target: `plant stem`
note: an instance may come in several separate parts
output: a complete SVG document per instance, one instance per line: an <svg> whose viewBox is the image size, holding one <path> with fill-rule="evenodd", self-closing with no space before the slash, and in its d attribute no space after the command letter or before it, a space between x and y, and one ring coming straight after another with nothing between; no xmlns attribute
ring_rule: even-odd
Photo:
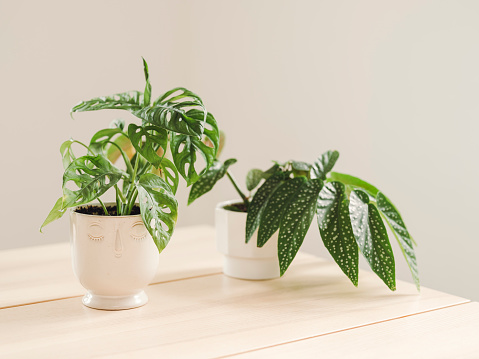
<svg viewBox="0 0 479 359"><path fill-rule="evenodd" d="M248 199L241 190L235 180L233 176L227 171L226 173L229 179L238 193L242 199L247 209L249 206L249 201Z"/></svg>
<svg viewBox="0 0 479 359"><path fill-rule="evenodd" d="M108 141L105 143L111 143L109 144L113 145L119 150L122 157L124 161L127 168L127 172L131 175L132 175L133 171L130 160L129 161L128 157L124 151L119 145L112 141Z"/></svg>
<svg viewBox="0 0 479 359"><path fill-rule="evenodd" d="M117 184L115 184L115 187L114 185L117 195L121 200L121 201L125 203L126 201L127 203L127 200L123 194L120 189L119 189Z"/></svg>
<svg viewBox="0 0 479 359"><path fill-rule="evenodd" d="M97 198L103 209L106 216L109 216L109 214L104 204L101 200L100 198Z"/></svg>

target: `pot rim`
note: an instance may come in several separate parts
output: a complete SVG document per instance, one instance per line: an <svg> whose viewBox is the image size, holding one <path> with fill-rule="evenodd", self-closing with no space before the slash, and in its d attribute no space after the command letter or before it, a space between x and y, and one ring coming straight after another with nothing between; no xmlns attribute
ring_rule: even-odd
<svg viewBox="0 0 479 359"><path fill-rule="evenodd" d="M100 215L87 214L76 212L76 209L80 207L91 205L92 206L101 208L101 205L98 203L91 204L89 203L90 204L85 204L73 207L69 209L71 214L82 216L86 216L90 218L94 218L95 217L105 219L112 220L116 218L129 218L140 217L141 219L141 214L131 215L112 216ZM104 202L105 206L110 205L112 205L116 206L116 202ZM139 206L139 202L134 204Z"/></svg>
<svg viewBox="0 0 479 359"><path fill-rule="evenodd" d="M230 213L247 214L247 212L234 211L223 208L226 206L236 204L241 204L243 200L239 199L236 199L232 200L224 201L217 203L216 208L217 209L226 211Z"/></svg>

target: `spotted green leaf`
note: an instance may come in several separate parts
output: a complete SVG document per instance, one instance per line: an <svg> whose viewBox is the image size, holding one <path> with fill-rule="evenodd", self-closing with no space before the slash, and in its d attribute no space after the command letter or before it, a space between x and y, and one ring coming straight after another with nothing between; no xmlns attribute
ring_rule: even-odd
<svg viewBox="0 0 479 359"><path fill-rule="evenodd" d="M164 154L167 150L168 138L168 132L162 128L155 126L138 126L132 123L128 127L128 135L132 144L137 152L155 167L158 168L162 161L163 157L158 154L158 150L161 146Z"/></svg>
<svg viewBox="0 0 479 359"><path fill-rule="evenodd" d="M385 226L379 213L374 204L370 203L369 197L367 193L361 190L353 190L350 196L350 206L349 206L351 222L355 238L361 252L366 259L371 268L383 281L391 290L396 290L395 271L395 264L394 257Z"/></svg>
<svg viewBox="0 0 479 359"><path fill-rule="evenodd" d="M201 196L210 191L219 180L224 177L229 167L238 161L235 159L229 159L222 163L221 161L215 160L212 166L192 185L189 196L188 201L188 205Z"/></svg>
<svg viewBox="0 0 479 359"><path fill-rule="evenodd" d="M339 151L328 151L323 154L313 163L312 168L312 173L315 178L319 178L325 180L327 174L331 171L339 157Z"/></svg>
<svg viewBox="0 0 479 359"><path fill-rule="evenodd" d="M87 155L75 159L66 169L63 176L63 184L64 198L68 196L68 201L63 203L63 209L65 208L88 203L99 197L118 182L125 173L115 167L104 157L100 155L94 156ZM80 188L77 190L70 190L68 187L70 181Z"/></svg>
<svg viewBox="0 0 479 359"><path fill-rule="evenodd" d="M335 261L356 287L358 284L358 246L356 242L350 220L349 205L349 201L347 200L345 186L339 182L330 182L324 186L319 195L317 203L317 217L319 230L324 244Z"/></svg>
<svg viewBox="0 0 479 359"><path fill-rule="evenodd" d="M288 172L277 172L277 173L268 178L257 191L254 196L248 208L247 218L246 223L246 233L245 240L247 244L259 225L262 214L271 195L274 191L278 187L288 178L289 174Z"/></svg>
<svg viewBox="0 0 479 359"><path fill-rule="evenodd" d="M157 247L160 253L166 247L173 233L177 218L178 204L168 184L161 178L153 174L148 173L141 176L136 186L138 190L140 206L140 210L143 221L147 229L152 236Z"/></svg>
<svg viewBox="0 0 479 359"><path fill-rule="evenodd" d="M171 133L171 151L174 162L179 172L186 181L188 186L196 182L213 164L216 159L216 155L219 145L219 130L214 116L208 112L206 119L207 125L204 130L204 135L212 145L211 147L204 143L203 140L197 137L174 133ZM203 112L198 110L189 110L188 116L199 121L203 119ZM197 154L201 155L205 162L205 167L200 170L196 170Z"/></svg>
<svg viewBox="0 0 479 359"><path fill-rule="evenodd" d="M296 198L299 190L304 184L307 181L305 177L300 177L292 179L286 181L276 188L271 194L260 217L257 242L257 247L263 247L271 237L279 228L282 218L289 203Z"/></svg>
<svg viewBox="0 0 479 359"><path fill-rule="evenodd" d="M416 286L419 291L420 289L420 284L418 272L416 256L413 246L412 238L407 229L405 224L396 208L388 198L383 193L379 192L376 198L378 208L388 224L391 230L394 234L398 242L404 256L407 262Z"/></svg>
<svg viewBox="0 0 479 359"><path fill-rule="evenodd" d="M280 225L278 239L278 254L281 276L285 273L296 255L303 242L305 236L311 224L313 218L316 212L317 199L323 185L322 179L313 179L304 183L294 197L288 204L284 211Z"/></svg>

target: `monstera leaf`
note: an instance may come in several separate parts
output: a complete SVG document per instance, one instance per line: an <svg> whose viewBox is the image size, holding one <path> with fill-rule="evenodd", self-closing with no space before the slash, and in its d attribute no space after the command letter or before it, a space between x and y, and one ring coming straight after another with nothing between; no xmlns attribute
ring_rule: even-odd
<svg viewBox="0 0 479 359"><path fill-rule="evenodd" d="M194 136L188 136L183 134L171 133L171 151L174 162L179 172L186 181L188 186L196 182L208 169L214 163L219 144L219 130L214 116L210 113L207 113L206 122L210 128L205 128L203 132L213 147L206 145L201 139ZM203 117L202 111L196 110L189 110L188 116L200 121ZM202 156L206 163L205 167L198 171L195 167L198 154Z"/></svg>
<svg viewBox="0 0 479 359"><path fill-rule="evenodd" d="M131 111L135 111L140 109L143 102L143 93L138 91L131 91L108 96L97 97L87 101L83 101L78 104L72 108L71 113L76 112L95 111L107 109L119 109Z"/></svg>
<svg viewBox="0 0 479 359"><path fill-rule="evenodd" d="M64 204L62 209L91 202L103 194L120 180L125 173L112 165L103 155L91 156L86 155L75 159L66 169L63 176ZM78 190L71 190L66 187L70 182L74 182L79 188ZM69 199L65 202L65 198Z"/></svg>
<svg viewBox="0 0 479 359"><path fill-rule="evenodd" d="M168 143L168 132L162 128L155 126L138 126L132 123L128 127L128 133L130 140L136 151L155 167L158 168L162 162L163 156L158 155L158 150L161 146L164 154L166 152Z"/></svg>
<svg viewBox="0 0 479 359"><path fill-rule="evenodd" d="M331 171L339 157L339 151L328 151L323 154L313 163L312 168L312 172L315 178L319 178L326 181L326 175Z"/></svg>
<svg viewBox="0 0 479 359"><path fill-rule="evenodd" d="M280 225L278 239L278 256L281 276L285 273L298 251L311 224L313 218L316 212L316 205L319 194L323 186L322 179L313 179L306 182L300 187L286 207Z"/></svg>
<svg viewBox="0 0 479 359"><path fill-rule="evenodd" d="M358 284L358 248L351 224L349 209L349 201L347 200L345 186L339 182L331 182L326 184L320 192L317 204L317 216L320 233L324 244L335 261L356 287Z"/></svg>
<svg viewBox="0 0 479 359"><path fill-rule="evenodd" d="M379 213L374 204L370 203L369 197L367 193L361 190L352 190L350 197L350 206L349 206L351 222L355 238L361 252L366 259L371 268L383 281L391 290L396 290L395 273L395 262L394 257L385 226Z"/></svg>
<svg viewBox="0 0 479 359"><path fill-rule="evenodd" d="M167 182L171 189L174 195L175 194L176 194L178 188L180 176L174 164L169 159L165 158L164 157L159 166L160 172L160 176Z"/></svg>
<svg viewBox="0 0 479 359"><path fill-rule="evenodd" d="M161 178L153 174L148 173L141 176L136 186L138 190L141 215L144 223L147 229L152 236L157 247L160 253L166 247L173 233L177 218L178 204L168 184Z"/></svg>
<svg viewBox="0 0 479 359"><path fill-rule="evenodd" d="M222 163L221 161L215 160L212 166L192 185L189 196L188 201L188 205L201 196L206 193L210 191L219 180L224 177L227 172L228 168L233 164L238 161L235 159L229 159Z"/></svg>

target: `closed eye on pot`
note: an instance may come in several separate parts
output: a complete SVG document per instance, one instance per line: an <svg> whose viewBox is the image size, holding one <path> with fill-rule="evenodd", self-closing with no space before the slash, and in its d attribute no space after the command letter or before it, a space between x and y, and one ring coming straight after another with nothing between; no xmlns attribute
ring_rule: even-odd
<svg viewBox="0 0 479 359"><path fill-rule="evenodd" d="M91 240L98 241L102 240L104 237L103 233L103 229L100 225L99 223L92 223L89 227L88 232L88 236Z"/></svg>
<svg viewBox="0 0 479 359"><path fill-rule="evenodd" d="M146 228L143 223L144 222L140 221L134 223L131 228L130 235L133 239L137 240L141 240L145 238L146 238L147 233Z"/></svg>

